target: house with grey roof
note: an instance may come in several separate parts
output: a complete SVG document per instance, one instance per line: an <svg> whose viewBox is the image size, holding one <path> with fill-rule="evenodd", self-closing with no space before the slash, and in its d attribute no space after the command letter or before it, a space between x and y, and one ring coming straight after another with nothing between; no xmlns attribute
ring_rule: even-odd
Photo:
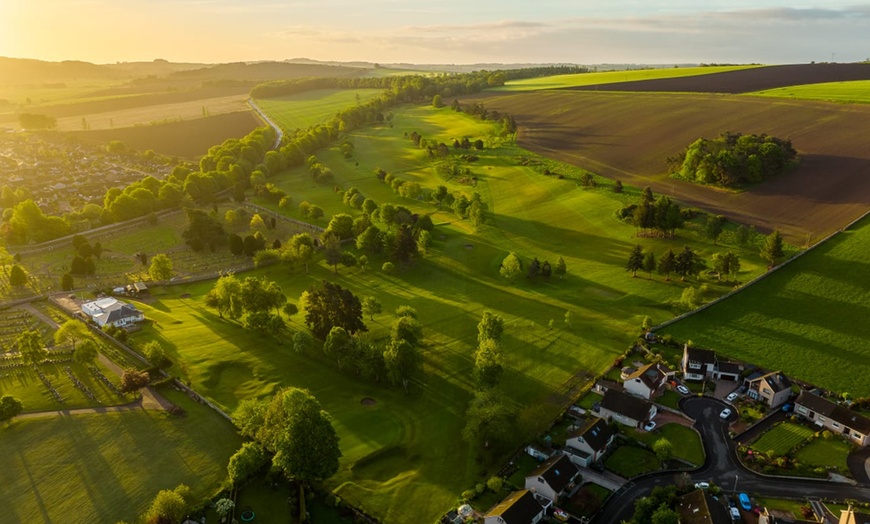
<svg viewBox="0 0 870 524"><path fill-rule="evenodd" d="M566 440L565 450L575 464L586 467L593 462L597 462L605 455L615 438L615 433L607 422L600 418L593 418L576 430L569 433Z"/></svg>
<svg viewBox="0 0 870 524"><path fill-rule="evenodd" d="M652 420L657 413L657 408L651 403L645 400L621 391L614 389L608 389L600 403L599 416L606 420L614 420L622 424L632 427L640 427L644 421Z"/></svg>
<svg viewBox="0 0 870 524"><path fill-rule="evenodd" d="M539 504L531 490L525 489L514 492L484 515L484 524L536 524L544 519L545 514L543 506Z"/></svg>
<svg viewBox="0 0 870 524"><path fill-rule="evenodd" d="M572 486L580 471L567 455L561 454L547 459L525 477L525 488L555 503L561 495Z"/></svg>
<svg viewBox="0 0 870 524"><path fill-rule="evenodd" d="M784 403L791 397L792 393L791 389L792 385L788 378L779 371L747 377L744 383L747 389L746 395L751 399L762 401L772 408L776 408Z"/></svg>
<svg viewBox="0 0 870 524"><path fill-rule="evenodd" d="M846 407L830 401L803 389L795 401L795 413L818 425L838 434L863 447L870 445L870 419Z"/></svg>

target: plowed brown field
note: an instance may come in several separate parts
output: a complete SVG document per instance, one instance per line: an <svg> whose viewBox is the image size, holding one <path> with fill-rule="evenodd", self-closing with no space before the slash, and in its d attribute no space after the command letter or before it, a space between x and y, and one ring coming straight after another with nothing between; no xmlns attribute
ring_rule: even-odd
<svg viewBox="0 0 870 524"><path fill-rule="evenodd" d="M578 86L565 89L647 92L687 92L710 93L745 93L795 85L862 80L870 80L870 62L856 64L809 64L770 66L715 73L704 75L669 78L624 82L602 85Z"/></svg>
<svg viewBox="0 0 870 524"><path fill-rule="evenodd" d="M636 186L651 186L654 191L674 197L686 204L699 207L766 230L778 228L793 242L802 243L808 234L816 238L838 229L864 212L870 205L870 106L765 99L727 95L698 94L597 93L570 90L483 96L486 107L514 115L520 127L519 144L530 150ZM680 152L698 137L713 137L724 131L763 133L791 139L800 156L800 165L792 171L742 193L732 193L667 177L666 157Z"/></svg>

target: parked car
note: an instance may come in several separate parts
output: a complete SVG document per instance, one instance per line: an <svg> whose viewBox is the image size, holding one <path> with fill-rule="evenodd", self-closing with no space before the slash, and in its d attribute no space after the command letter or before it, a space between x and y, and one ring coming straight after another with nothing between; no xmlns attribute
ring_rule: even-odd
<svg viewBox="0 0 870 524"><path fill-rule="evenodd" d="M559 508L555 508L554 511L553 517L557 520L561 522L566 522L568 521L570 517L568 513L563 510Z"/></svg>
<svg viewBox="0 0 870 524"><path fill-rule="evenodd" d="M654 430L656 426L656 422L654 421L650 421L642 427L644 430L650 432Z"/></svg>
<svg viewBox="0 0 870 524"><path fill-rule="evenodd" d="M592 462L589 466L589 468L595 471L597 471L601 473L604 473L606 469L604 465L600 462Z"/></svg>
<svg viewBox="0 0 870 524"><path fill-rule="evenodd" d="M710 485L708 482L699 482L695 484L695 488L698 489L705 489L703 490L709 489Z"/></svg>
<svg viewBox="0 0 870 524"><path fill-rule="evenodd" d="M686 395L690 394L690 391L686 386L682 385L678 385L676 389L680 393L684 395Z"/></svg>
<svg viewBox="0 0 870 524"><path fill-rule="evenodd" d="M726 397L726 401L731 402L732 402L738 398L739 395L736 391L731 393Z"/></svg>
<svg viewBox="0 0 870 524"><path fill-rule="evenodd" d="M731 507L730 510L730 514L733 521L737 521L741 520L741 515L739 509L735 507Z"/></svg>
<svg viewBox="0 0 870 524"><path fill-rule="evenodd" d="M793 408L793 404L789 403L787 403L780 409L784 412L791 412Z"/></svg>
<svg viewBox="0 0 870 524"><path fill-rule="evenodd" d="M728 419L730 416L732 412L731 409L727 408L720 413L720 418L723 419Z"/></svg>
<svg viewBox="0 0 870 524"><path fill-rule="evenodd" d="M569 412L576 415L580 416L585 415L586 411L586 410L578 406L574 405L573 405L569 408Z"/></svg>
<svg viewBox="0 0 870 524"><path fill-rule="evenodd" d="M738 499L741 507L746 511L751 511L752 507L748 495L745 493L740 493Z"/></svg>

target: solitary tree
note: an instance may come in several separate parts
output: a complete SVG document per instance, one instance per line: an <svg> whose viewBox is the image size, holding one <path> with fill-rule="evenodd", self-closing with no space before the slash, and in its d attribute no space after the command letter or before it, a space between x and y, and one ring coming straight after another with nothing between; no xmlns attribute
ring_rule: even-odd
<svg viewBox="0 0 870 524"><path fill-rule="evenodd" d="M763 259L768 262L768 269L772 268L780 258L784 256L783 245L783 239L779 230L775 230L767 236L761 250L760 254Z"/></svg>
<svg viewBox="0 0 870 524"><path fill-rule="evenodd" d="M74 351L73 358L76 363L88 365L92 365L98 356L97 344L91 339L89 338L82 341Z"/></svg>
<svg viewBox="0 0 870 524"><path fill-rule="evenodd" d="M709 215L707 219L705 227L705 236L716 244L720 235L722 234L725 218L722 216Z"/></svg>
<svg viewBox="0 0 870 524"><path fill-rule="evenodd" d="M629 256L626 266L626 271L632 271L632 278L636 277L636 272L644 267L644 258L643 251L640 245L636 245L632 250Z"/></svg>
<svg viewBox="0 0 870 524"><path fill-rule="evenodd" d="M148 373L144 371L140 371L133 368L128 368L123 371L121 382L121 391L126 392L132 392L137 391L147 386L150 382L150 378Z"/></svg>
<svg viewBox="0 0 870 524"><path fill-rule="evenodd" d="M69 291L74 289L74 281L73 276L69 273L63 273L61 280L61 289L64 291Z"/></svg>
<svg viewBox="0 0 870 524"><path fill-rule="evenodd" d="M563 279L566 273L566 264L563 258L560 256L557 261L553 269L553 273L561 279Z"/></svg>
<svg viewBox="0 0 870 524"><path fill-rule="evenodd" d="M653 449L658 459L662 462L666 462L673 459L675 451L673 446L671 442L665 438L661 438L653 444Z"/></svg>
<svg viewBox="0 0 870 524"><path fill-rule="evenodd" d="M73 351L76 349L76 342L81 340L90 339L92 335L86 324L80 320L74 319L69 319L62 324L54 334L54 340L56 344L71 343Z"/></svg>
<svg viewBox="0 0 870 524"><path fill-rule="evenodd" d="M24 330L16 339L16 345L21 355L22 360L28 364L34 364L43 361L47 355L47 351L44 346L41 334L35 330Z"/></svg>
<svg viewBox="0 0 870 524"><path fill-rule="evenodd" d="M351 291L333 283L323 281L320 288L312 288L303 294L306 312L305 321L315 336L324 340L332 327L339 326L345 329L347 333L352 335L360 331L368 331L362 319L362 306L360 301Z"/></svg>
<svg viewBox="0 0 870 524"><path fill-rule="evenodd" d="M313 348L314 344L314 340L312 336L308 333L304 331L297 331L293 337L293 346L294 350L298 353L305 353L309 351Z"/></svg>
<svg viewBox="0 0 870 524"><path fill-rule="evenodd" d="M5 395L0 398L0 423L4 422L8 422L23 411L23 406L20 400L10 395Z"/></svg>
<svg viewBox="0 0 870 524"><path fill-rule="evenodd" d="M19 287L23 286L27 284L27 275L20 265L15 264L12 267L9 274L9 283L14 287Z"/></svg>
<svg viewBox="0 0 870 524"><path fill-rule="evenodd" d="M500 275L510 281L516 280L514 279L522 273L522 263L516 253L510 252L503 261L500 268Z"/></svg>
<svg viewBox="0 0 870 524"><path fill-rule="evenodd" d="M155 366L162 369L172 366L172 361L168 358L164 349L158 341L149 341L143 348L143 353L150 363Z"/></svg>
<svg viewBox="0 0 870 524"><path fill-rule="evenodd" d="M172 278L173 270L173 264L171 259L165 254L157 254L152 258L149 273L153 281L167 281Z"/></svg>
<svg viewBox="0 0 870 524"><path fill-rule="evenodd" d="M180 522L184 517L188 510L190 502L190 488L182 484L177 487L173 490L160 490L145 514L145 522L160 524Z"/></svg>

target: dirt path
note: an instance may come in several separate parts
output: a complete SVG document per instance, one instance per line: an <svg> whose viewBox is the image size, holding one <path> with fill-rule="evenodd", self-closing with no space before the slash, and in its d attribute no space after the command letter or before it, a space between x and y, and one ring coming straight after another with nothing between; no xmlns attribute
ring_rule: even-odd
<svg viewBox="0 0 870 524"><path fill-rule="evenodd" d="M34 419L79 415L129 411L141 409L152 409L145 406L144 396L129 404L114 406L110 406L90 408L82 408L26 413L16 416L15 420L22 419Z"/></svg>

